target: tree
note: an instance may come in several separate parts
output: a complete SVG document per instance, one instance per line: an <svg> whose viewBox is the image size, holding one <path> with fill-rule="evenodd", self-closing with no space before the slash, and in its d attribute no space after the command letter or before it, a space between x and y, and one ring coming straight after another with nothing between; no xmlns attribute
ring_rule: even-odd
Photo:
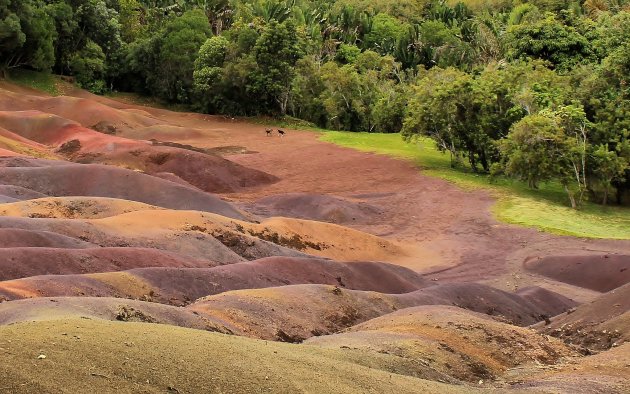
<svg viewBox="0 0 630 394"><path fill-rule="evenodd" d="M587 177L587 155L590 150L589 133L591 125L586 118L585 112L581 106L575 105L567 105L559 108L554 112L550 112L561 120L561 126L567 138L567 145L569 148L567 155L567 160L570 165L570 172L566 177L561 179L561 181L569 197L573 209L581 205L584 194L588 188ZM573 192L570 187L572 183L577 190ZM577 199L574 197L577 192Z"/></svg>
<svg viewBox="0 0 630 394"><path fill-rule="evenodd" d="M555 110L544 110L539 113L528 115L513 125L511 132L499 144L503 160L503 168L506 175L520 179L527 182L529 187L536 189L541 181L557 180L562 184L569 199L572 208L576 209L581 205L584 194L587 189L587 155L590 150L588 135L589 126L582 108L574 105L568 105Z"/></svg>
<svg viewBox="0 0 630 394"><path fill-rule="evenodd" d="M337 50L335 57L335 60L343 64L355 63L357 58L361 53L361 49L355 45L351 45L342 43Z"/></svg>
<svg viewBox="0 0 630 394"><path fill-rule="evenodd" d="M323 82L325 89L321 96L323 104L328 115L327 127L335 129L357 131L364 130L364 124L365 108L361 100L361 83L359 74L354 65L350 64L340 66L333 62L328 62L322 66L321 73Z"/></svg>
<svg viewBox="0 0 630 394"><path fill-rule="evenodd" d="M47 11L54 21L56 28L57 37L54 48L55 56L55 65L54 69L56 73L63 74L70 72L70 63L71 59L76 52L82 42L82 34L74 10L70 4L62 1L53 3L47 5Z"/></svg>
<svg viewBox="0 0 630 394"><path fill-rule="evenodd" d="M327 127L328 115L322 99L322 95L325 89L319 66L312 56L306 56L296 62L296 76L292 83L290 107L292 116L312 122L321 127Z"/></svg>
<svg viewBox="0 0 630 394"><path fill-rule="evenodd" d="M407 103L407 97L409 93L404 84L395 85L392 83L381 85L381 94L373 106L372 113L375 131L379 132L394 133L398 132L402 129L406 111Z"/></svg>
<svg viewBox="0 0 630 394"><path fill-rule="evenodd" d="M5 51L14 51L20 49L26 40L26 36L22 29L19 16L7 8L8 4L5 4L1 15L2 19L0 21L0 42L1 48Z"/></svg>
<svg viewBox="0 0 630 394"><path fill-rule="evenodd" d="M410 100L402 130L403 138L410 139L417 135L425 135L433 139L440 150L450 152L452 166L460 163L462 154L467 157L471 167L475 172L479 163L484 171L488 171L492 163L498 159L495 142L506 135L512 123L523 116L524 112L514 101L515 93L520 87L514 79L511 70L501 70L489 67L476 78L461 71L450 68L444 70L438 68L432 69L417 81L416 89Z"/></svg>
<svg viewBox="0 0 630 394"><path fill-rule="evenodd" d="M550 13L546 18L539 21L514 25L509 27L505 36L504 41L507 56L510 60L531 58L547 60L560 70L565 71L587 59L593 54L589 41L573 27L565 25Z"/></svg>
<svg viewBox="0 0 630 394"><path fill-rule="evenodd" d="M87 45L79 52L74 55L70 62L70 68L80 86L95 93L104 93L107 87L104 79L106 71L106 65L105 63L106 57L99 45L92 41L88 41Z"/></svg>
<svg viewBox="0 0 630 394"><path fill-rule="evenodd" d="M590 177L595 184L600 183L607 198L610 188L614 187L617 203L622 203L624 196L630 189L630 151L628 147L630 138L630 93L628 77L630 73L630 44L626 43L630 35L630 28L627 24L630 20L630 14L623 12L611 18L602 18L597 46L599 53L605 56L600 65L576 70L574 74L576 95L583 103L587 117L593 125L590 139L593 146L597 147L592 158ZM612 176L618 165L624 167L617 176ZM604 153L604 147L608 148L608 153ZM600 172L599 165L603 166Z"/></svg>
<svg viewBox="0 0 630 394"><path fill-rule="evenodd" d="M143 34L146 29L146 27L143 22L143 18L146 11L139 0L119 0L120 10L119 17L121 37L125 42L129 43L134 41Z"/></svg>
<svg viewBox="0 0 630 394"><path fill-rule="evenodd" d="M457 129L457 106L450 100L458 98L450 93L452 86L468 79L466 74L452 68L445 69L433 68L421 77L414 88L413 95L409 101L407 115L404 120L402 131L403 138L410 140L417 136L422 135L428 136L434 140L439 150L450 153L452 167L461 162L460 154L464 148L464 144Z"/></svg>
<svg viewBox="0 0 630 394"><path fill-rule="evenodd" d="M75 12L75 16L78 21L82 34L72 38L76 41L76 49L80 48L90 40L97 44L107 55L116 51L120 48L121 44L119 16L118 12L107 4L105 0L87 0L81 2Z"/></svg>
<svg viewBox="0 0 630 394"><path fill-rule="evenodd" d="M370 31L365 35L364 40L363 47L367 49L371 49L382 55L391 54L394 52L397 43L408 30L408 25L385 13L380 13L373 17Z"/></svg>
<svg viewBox="0 0 630 394"><path fill-rule="evenodd" d="M600 145L592 152L596 178L601 184L603 188L602 204L605 206L607 203L609 193L614 181L622 180L629 165L628 160L624 157L619 155L618 152L611 151L607 145Z"/></svg>
<svg viewBox="0 0 630 394"><path fill-rule="evenodd" d="M303 55L296 30L294 24L290 21L279 23L273 20L265 29L257 40L253 49L256 62L258 67L252 77L251 92L260 96L261 103L275 103L280 114L285 116L290 98L291 85L295 74L294 68L296 63Z"/></svg>
<svg viewBox="0 0 630 394"><path fill-rule="evenodd" d="M54 21L47 12L42 2L37 0L0 0L0 60L0 70L4 73L7 69L26 66L39 70L49 71L54 63L54 43L57 36Z"/></svg>
<svg viewBox="0 0 630 394"><path fill-rule="evenodd" d="M552 116L539 114L532 114L525 117L515 124L506 138L501 141L500 148L504 161L504 170L507 175L517 178L526 182L530 188L536 189L540 183L565 176L567 167L566 156L568 148L563 130L558 119Z"/></svg>
<svg viewBox="0 0 630 394"><path fill-rule="evenodd" d="M204 110L214 112L220 110L219 99L221 95L221 87L223 79L223 67L229 43L225 37L219 36L215 36L208 39L200 48L198 57L195 61L195 68L193 76L195 90L203 97L202 100L205 104Z"/></svg>
<svg viewBox="0 0 630 394"><path fill-rule="evenodd" d="M130 46L129 53L126 61L129 65L128 73L139 76L145 82L147 90L152 94L157 97L170 102L189 103L193 89L193 80L194 64L200 48L211 35L210 26L204 13L199 10L185 12L185 13L168 21L160 31L152 37L138 41Z"/></svg>

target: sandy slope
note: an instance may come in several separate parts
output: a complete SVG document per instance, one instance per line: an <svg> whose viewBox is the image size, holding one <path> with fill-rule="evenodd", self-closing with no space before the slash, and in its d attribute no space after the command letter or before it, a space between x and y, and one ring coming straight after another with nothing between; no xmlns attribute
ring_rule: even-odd
<svg viewBox="0 0 630 394"><path fill-rule="evenodd" d="M535 326L541 331L563 339L568 342L580 346L584 352L599 351L619 346L625 342L630 341L630 283L602 295L589 303L582 304L573 311L555 317L548 326Z"/></svg>
<svg viewBox="0 0 630 394"><path fill-rule="evenodd" d="M546 338L527 329L516 327L496 321L485 315L450 306L420 306L400 310L356 325L339 334L312 338L304 343L329 348L347 348L395 355L407 361L419 364L426 374L431 374L442 377L451 377L476 383L480 380L495 379L510 368L527 364L555 364L569 356L577 354L559 340Z"/></svg>
<svg viewBox="0 0 630 394"><path fill-rule="evenodd" d="M54 197L50 198L43 198L0 205L0 216L10 216L40 218L68 218L73 219L77 218L94 219L108 217L139 210L152 210L161 208L150 205L126 200L99 197Z"/></svg>
<svg viewBox="0 0 630 394"><path fill-rule="evenodd" d="M371 361L372 367L361 366L341 351L316 349L309 347L299 348L293 345L267 342L154 324L91 321L82 319L53 322L29 323L0 327L0 390L16 393L51 392L116 392L120 393L155 392L178 392L182 393L221 392L257 393L262 390L270 392L351 393L448 393L471 392L475 390L400 375L383 370L393 359L384 355L375 355ZM46 359L37 359L41 355L45 355Z"/></svg>
<svg viewBox="0 0 630 394"><path fill-rule="evenodd" d="M295 342L299 342L310 337L334 333L351 326L400 309L421 305L451 305L495 316L507 322L519 325L528 325L543 319L541 315L549 315L550 311L539 307L516 295L477 284L450 284L426 287L409 293L399 294L386 294L374 292L342 289L337 286L311 284L313 285L296 285L268 288L231 291L202 298L187 308L203 314L231 322L233 326L238 327L241 334L257 338ZM574 304L567 300L564 311Z"/></svg>
<svg viewBox="0 0 630 394"><path fill-rule="evenodd" d="M210 268L200 268L213 264L207 261L184 259L180 256L148 249L122 248L106 248L79 250L55 250L35 248L7 249L7 259L0 267L6 280L0 283L0 292L7 301L28 297L83 296L149 299L153 302L176 305L185 305L199 298L238 289L252 289L297 284L319 283L338 286L350 289L397 293L416 290L432 284L414 272L394 265L370 262L341 263L328 260L311 258L274 257ZM89 274L70 275L67 273L117 271L97 275ZM132 267L151 267L126 270ZM22 263L15 267L15 261Z"/></svg>

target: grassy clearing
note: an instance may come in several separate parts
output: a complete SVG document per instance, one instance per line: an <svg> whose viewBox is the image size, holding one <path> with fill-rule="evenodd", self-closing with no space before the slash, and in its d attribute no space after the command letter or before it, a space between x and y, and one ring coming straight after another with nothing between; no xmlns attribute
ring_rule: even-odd
<svg viewBox="0 0 630 394"><path fill-rule="evenodd" d="M472 189L481 188L491 190L498 200L493 209L493 213L497 219L506 222L540 229L544 231L558 234L594 238L630 239L630 208L620 207L605 207L587 202L581 210L577 211L568 207L568 199L558 184L554 183L543 184L539 190L530 190L524 183L503 178L490 182L488 175L476 174L465 168L451 169L449 156L438 151L430 139L425 138L413 143L406 143L396 134L354 133L329 131L322 134L321 140L363 151L373 152L410 160L423 169L425 174L441 178L452 182L463 188Z"/></svg>
<svg viewBox="0 0 630 394"><path fill-rule="evenodd" d="M38 72L22 69L13 69L9 74L9 80L14 83L24 86L43 91L51 95L59 95L60 93L57 86L57 79L53 74Z"/></svg>

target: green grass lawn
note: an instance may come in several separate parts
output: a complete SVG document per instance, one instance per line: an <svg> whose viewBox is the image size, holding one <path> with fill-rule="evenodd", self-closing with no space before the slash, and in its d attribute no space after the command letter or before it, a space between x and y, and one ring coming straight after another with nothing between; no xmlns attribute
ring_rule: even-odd
<svg viewBox="0 0 630 394"><path fill-rule="evenodd" d="M9 81L21 85L43 91L52 95L58 95L57 82L56 78L53 74L38 72L22 69L14 69L9 72Z"/></svg>
<svg viewBox="0 0 630 394"><path fill-rule="evenodd" d="M490 190L499 200L493 207L493 214L501 221L537 228L552 233L594 238L630 239L630 208L620 207L604 207L597 204L586 202L580 210L574 210L569 207L567 197L558 184L552 183L544 184L537 190L531 190L522 182L501 178L491 182L487 175L476 174L465 168L451 168L449 155L439 152L432 141L426 138L420 139L414 143L405 143L398 134L355 133L327 131L322 133L321 140L363 151L374 152L412 161L424 170L424 174L441 178L452 182L463 188L482 188Z"/></svg>

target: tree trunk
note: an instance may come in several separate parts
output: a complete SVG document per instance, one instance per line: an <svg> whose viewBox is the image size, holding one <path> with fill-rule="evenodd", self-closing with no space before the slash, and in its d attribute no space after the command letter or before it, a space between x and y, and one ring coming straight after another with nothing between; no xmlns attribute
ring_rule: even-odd
<svg viewBox="0 0 630 394"><path fill-rule="evenodd" d="M485 153L486 152L482 150L480 154L480 159L482 167L485 172L487 172L489 171L489 167L487 159Z"/></svg>
<svg viewBox="0 0 630 394"><path fill-rule="evenodd" d="M602 204L605 207L607 205L608 189L608 187L605 187L604 190L604 192Z"/></svg>
<svg viewBox="0 0 630 394"><path fill-rule="evenodd" d="M468 152L469 162L473 171L474 172L475 172L476 174L477 170L476 160L473 152L470 151Z"/></svg>
<svg viewBox="0 0 630 394"><path fill-rule="evenodd" d="M571 205L572 209L577 209L577 206L574 195L573 194L565 184L564 188L569 198Z"/></svg>

